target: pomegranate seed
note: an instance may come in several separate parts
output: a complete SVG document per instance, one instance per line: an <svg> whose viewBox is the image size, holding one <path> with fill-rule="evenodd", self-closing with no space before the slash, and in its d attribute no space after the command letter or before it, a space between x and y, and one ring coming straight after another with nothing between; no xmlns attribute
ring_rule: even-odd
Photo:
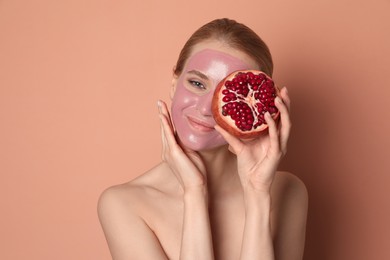
<svg viewBox="0 0 390 260"><path fill-rule="evenodd" d="M223 102L227 102L231 101L231 98L230 98L226 96L225 97L224 96L222 100Z"/></svg>
<svg viewBox="0 0 390 260"><path fill-rule="evenodd" d="M270 113L273 114L277 113L278 109L275 107L270 107L269 110Z"/></svg>
<svg viewBox="0 0 390 260"><path fill-rule="evenodd" d="M230 92L226 95L230 98L236 98L236 95L233 93Z"/></svg>

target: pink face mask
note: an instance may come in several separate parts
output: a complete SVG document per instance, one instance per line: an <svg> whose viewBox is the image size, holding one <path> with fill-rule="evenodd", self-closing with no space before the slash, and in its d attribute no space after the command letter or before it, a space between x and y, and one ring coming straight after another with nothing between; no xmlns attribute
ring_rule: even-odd
<svg viewBox="0 0 390 260"><path fill-rule="evenodd" d="M171 115L180 141L187 147L195 151L208 150L226 144L224 139L214 128L215 122L212 115L211 104L214 91L218 83L226 77L230 73L237 70L251 69L249 65L237 58L216 50L206 49L198 52L191 56L188 61L177 81L176 90L172 100Z"/></svg>

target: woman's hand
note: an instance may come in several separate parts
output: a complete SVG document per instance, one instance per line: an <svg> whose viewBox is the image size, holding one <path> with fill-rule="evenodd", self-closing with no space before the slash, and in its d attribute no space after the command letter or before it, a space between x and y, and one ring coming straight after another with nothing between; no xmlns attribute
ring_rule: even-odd
<svg viewBox="0 0 390 260"><path fill-rule="evenodd" d="M167 106L164 102L159 100L158 102L159 114L161 125L162 149L162 160L167 163L177 178L183 189L185 191L193 189L204 188L206 185L206 172L205 167L199 155L194 151L188 149L178 144L169 112L168 111Z"/></svg>
<svg viewBox="0 0 390 260"><path fill-rule="evenodd" d="M286 88L282 88L281 93L282 100L278 96L275 100L275 104L280 112L280 122L278 126L269 113L265 114L265 119L268 126L268 135L266 132L258 138L249 140L241 140L226 131L218 126L215 127L221 134L229 144L229 149L237 155L238 172L245 192L250 191L262 191L269 192L276 171L280 161L287 151L287 143L290 131L291 125L289 114L290 102Z"/></svg>

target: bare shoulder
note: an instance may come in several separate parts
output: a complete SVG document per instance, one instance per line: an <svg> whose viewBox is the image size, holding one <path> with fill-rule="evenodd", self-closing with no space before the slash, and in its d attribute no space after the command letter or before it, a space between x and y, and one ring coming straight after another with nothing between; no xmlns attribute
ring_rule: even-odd
<svg viewBox="0 0 390 260"><path fill-rule="evenodd" d="M170 183L169 175L163 165L160 164L144 174L129 182L109 187L101 193L98 203L98 215L112 255L114 259L128 259L134 257L141 259L166 259L157 238L153 231L153 227L149 221L150 217L156 213L153 211L156 198L161 198L165 193L169 193ZM161 183L161 179L165 176L169 176L167 181ZM143 241L142 246L135 247L140 241Z"/></svg>
<svg viewBox="0 0 390 260"><path fill-rule="evenodd" d="M130 181L122 184L112 186L103 191L99 199L98 208L99 217L102 216L108 212L114 212L121 211L120 214L131 214L139 216L147 222L148 216L156 212L150 212L150 210L154 209L153 205L160 199L171 195L177 182L170 173L165 164L160 164L145 173Z"/></svg>
<svg viewBox="0 0 390 260"><path fill-rule="evenodd" d="M275 176L272 188L272 193L273 199L277 202L282 202L279 200L293 200L299 203L306 204L308 199L308 195L306 187L302 180L295 175L289 172L283 171L278 171Z"/></svg>
<svg viewBox="0 0 390 260"><path fill-rule="evenodd" d="M271 191L272 201L272 214L271 226L274 239L275 255L277 259L302 259L303 255L305 239L308 204L308 193L305 184L296 176L288 172L278 172L275 177Z"/></svg>

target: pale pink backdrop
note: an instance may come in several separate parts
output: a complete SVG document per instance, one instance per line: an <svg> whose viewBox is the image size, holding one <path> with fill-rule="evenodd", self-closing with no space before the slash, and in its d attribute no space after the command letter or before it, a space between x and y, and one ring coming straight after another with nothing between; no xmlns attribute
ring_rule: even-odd
<svg viewBox="0 0 390 260"><path fill-rule="evenodd" d="M305 260L390 259L389 159L390 137L389 103L390 93L390 2L386 0L360 1L334 0L302 1L230 1L160 1L156 0L134 1L83 0L59 1L40 0L34 1L0 0L0 203L1 207L0 238L0 259L59 260L80 259L103 260L111 258L96 215L97 199L102 190L111 185L128 181L150 168L160 160L160 143L156 99L168 100L172 67L184 42L197 27L215 18L230 17L245 23L259 33L271 48L275 63L275 80L280 86L287 85L291 94L294 126L288 155L280 168L292 171L306 183L310 197Z"/></svg>

